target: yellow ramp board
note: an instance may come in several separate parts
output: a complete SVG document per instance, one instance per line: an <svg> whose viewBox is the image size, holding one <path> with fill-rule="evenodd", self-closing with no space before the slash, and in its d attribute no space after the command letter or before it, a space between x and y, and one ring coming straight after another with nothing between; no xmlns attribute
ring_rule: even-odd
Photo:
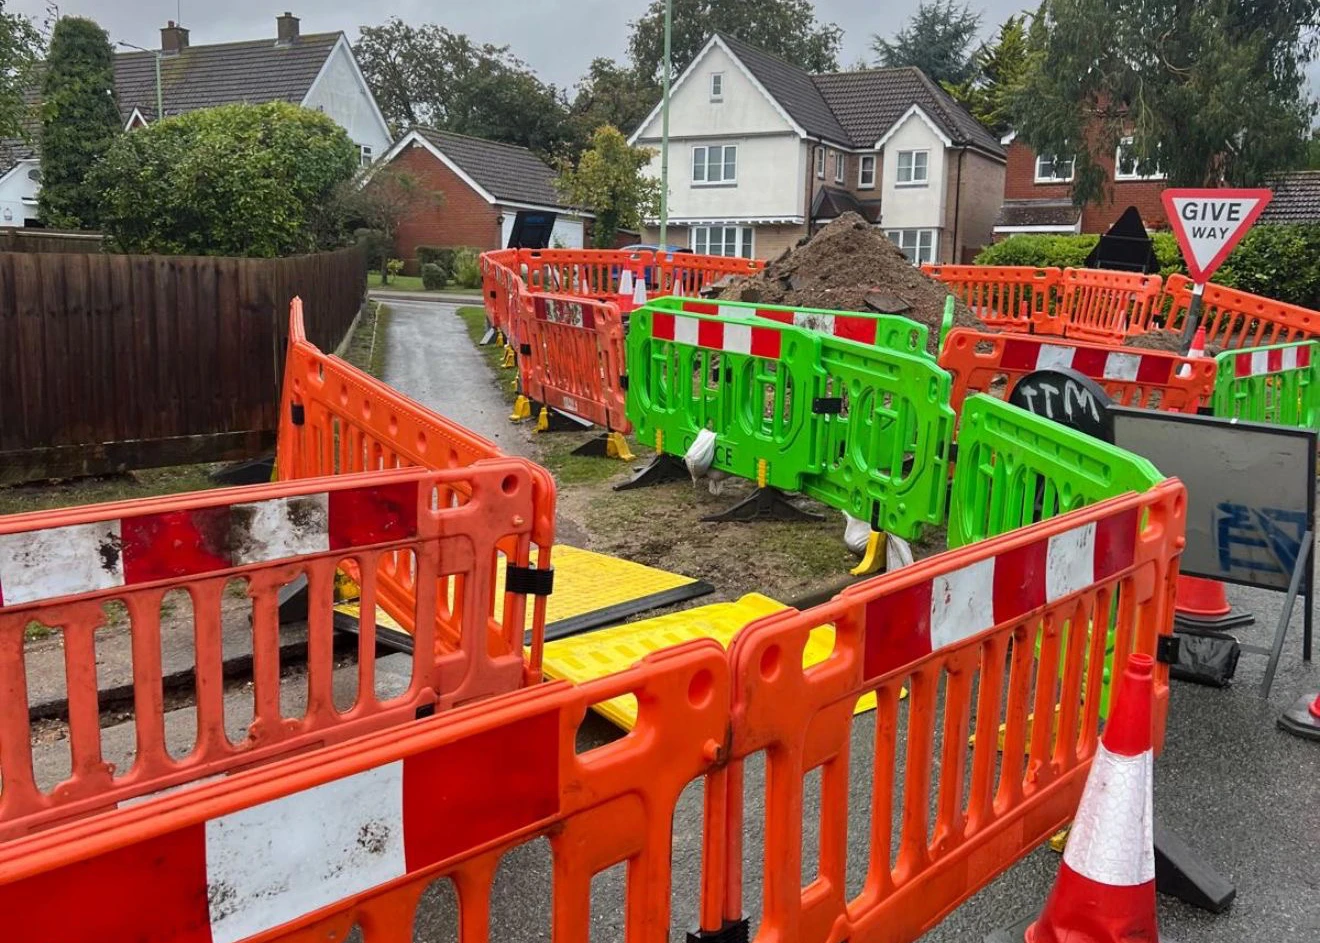
<svg viewBox="0 0 1320 943"><path fill-rule="evenodd" d="M723 602L604 629L548 643L544 651L543 668L547 676L579 683L609 675L628 668L646 655L664 648L697 638L713 638L726 648L739 630L757 619L788 607L764 595L751 593L733 602ZM593 706L595 710L625 730L631 730L636 723L637 707L634 696L625 695ZM813 629L804 652L803 666L818 664L830 655L834 645L834 627L826 625ZM875 695L869 693L858 701L857 714L874 709Z"/></svg>

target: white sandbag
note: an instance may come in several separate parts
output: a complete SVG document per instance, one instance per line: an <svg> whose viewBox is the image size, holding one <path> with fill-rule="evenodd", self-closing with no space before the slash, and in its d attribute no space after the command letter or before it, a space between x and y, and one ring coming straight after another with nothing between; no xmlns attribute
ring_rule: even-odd
<svg viewBox="0 0 1320 943"><path fill-rule="evenodd" d="M844 511L845 522L844 543L848 550L854 554L860 556L866 553L872 529L867 521L855 518Z"/></svg>
<svg viewBox="0 0 1320 943"><path fill-rule="evenodd" d="M716 436L714 432L708 429L702 429L697 435L694 441L684 455L684 461L694 482L698 479L704 477L710 469L714 459L716 444Z"/></svg>
<svg viewBox="0 0 1320 943"><path fill-rule="evenodd" d="M890 534L887 539L886 554L886 571L890 572L915 563L911 547L907 541Z"/></svg>

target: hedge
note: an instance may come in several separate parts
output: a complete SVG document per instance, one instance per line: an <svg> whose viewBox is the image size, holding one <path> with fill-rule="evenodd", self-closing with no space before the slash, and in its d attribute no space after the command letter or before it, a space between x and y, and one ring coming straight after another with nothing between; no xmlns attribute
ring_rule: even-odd
<svg viewBox="0 0 1320 943"><path fill-rule="evenodd" d="M1212 282L1313 309L1320 309L1320 224L1257 225L1250 230L1213 277ZM1083 264L1100 237L1093 235L1063 236L1037 235L1016 235L983 249L974 262L981 265L1078 267ZM1153 232L1152 237L1162 276L1186 272L1176 239L1171 232Z"/></svg>

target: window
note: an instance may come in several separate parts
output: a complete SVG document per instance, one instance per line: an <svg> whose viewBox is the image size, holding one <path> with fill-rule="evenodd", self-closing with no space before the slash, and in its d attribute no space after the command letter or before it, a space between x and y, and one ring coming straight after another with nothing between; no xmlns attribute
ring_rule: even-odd
<svg viewBox="0 0 1320 943"><path fill-rule="evenodd" d="M1061 158L1051 155L1038 155L1036 160L1035 183L1064 183L1072 181L1074 163L1073 158Z"/></svg>
<svg viewBox="0 0 1320 943"><path fill-rule="evenodd" d="M824 179L825 175L825 159L826 149L819 145L816 150L815 161L815 171L817 179Z"/></svg>
<svg viewBox="0 0 1320 943"><path fill-rule="evenodd" d="M710 100L713 102L718 102L723 100L723 74L718 72L710 74Z"/></svg>
<svg viewBox="0 0 1320 943"><path fill-rule="evenodd" d="M736 145L694 146L693 153L692 179L694 184L714 185L725 184L734 184L736 180Z"/></svg>
<svg viewBox="0 0 1320 943"><path fill-rule="evenodd" d="M837 184L843 184L845 179L846 161L846 155L842 152L835 152L835 170L834 179Z"/></svg>
<svg viewBox="0 0 1320 943"><path fill-rule="evenodd" d="M753 258L753 229L749 227L725 226L711 226L707 227L695 227L691 230L690 245L694 253L701 255Z"/></svg>
<svg viewBox="0 0 1320 943"><path fill-rule="evenodd" d="M862 155L859 160L859 170L858 185L859 189L865 189L874 188L875 184L875 175L876 157L873 155Z"/></svg>
<svg viewBox="0 0 1320 943"><path fill-rule="evenodd" d="M1158 179L1164 179L1165 175L1158 161L1140 161L1134 153L1132 136L1128 136L1121 139L1115 158L1115 181L1134 181Z"/></svg>
<svg viewBox="0 0 1320 943"><path fill-rule="evenodd" d="M373 160L373 151L371 146L365 145L359 145L360 159L360 165L364 167L369 166Z"/></svg>
<svg viewBox="0 0 1320 943"><path fill-rule="evenodd" d="M924 150L899 151L897 157L897 168L896 183L901 186L925 186L928 181L928 170L929 152Z"/></svg>
<svg viewBox="0 0 1320 943"><path fill-rule="evenodd" d="M903 252L910 262L915 265L934 262L936 241L934 229L903 229L901 230L888 230L886 234Z"/></svg>

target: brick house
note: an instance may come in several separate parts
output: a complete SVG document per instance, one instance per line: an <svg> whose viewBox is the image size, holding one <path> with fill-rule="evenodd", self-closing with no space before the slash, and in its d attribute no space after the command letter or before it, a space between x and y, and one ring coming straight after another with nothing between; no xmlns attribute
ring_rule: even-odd
<svg viewBox="0 0 1320 943"><path fill-rule="evenodd" d="M1028 145L1009 133L1002 142L1008 150L1002 205L994 226L995 239L1019 233L1064 234L1106 232L1129 206L1136 206L1147 228L1167 228L1167 221L1161 200L1165 179L1162 173L1141 174L1128 150L1130 139L1125 139L1114 155L1102 157L1099 161L1109 179L1109 190L1104 199L1079 209L1072 203L1073 158L1038 154Z"/></svg>
<svg viewBox="0 0 1320 943"><path fill-rule="evenodd" d="M469 247L485 252L508 246L518 214L554 215L550 244L576 249L585 246L585 221L592 216L564 205L554 186L555 170L525 148L427 128L415 128L406 133L386 154L382 164L411 172L427 190L440 190L444 200L420 204L399 226L396 242L399 257L412 264L418 246Z"/></svg>

